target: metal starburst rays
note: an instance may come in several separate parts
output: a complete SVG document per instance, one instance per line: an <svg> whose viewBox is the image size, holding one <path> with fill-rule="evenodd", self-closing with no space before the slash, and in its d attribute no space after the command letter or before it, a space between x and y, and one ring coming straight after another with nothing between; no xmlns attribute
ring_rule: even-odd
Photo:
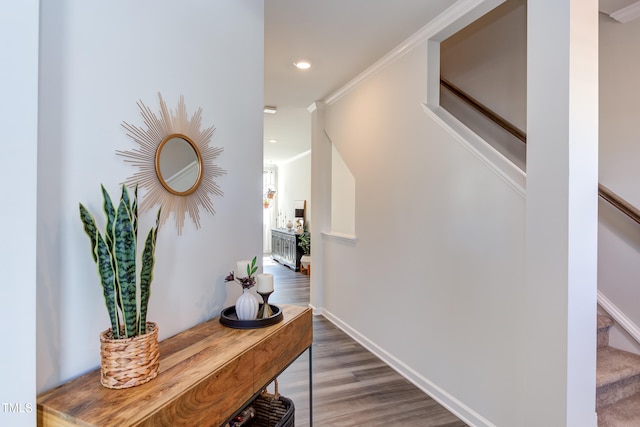
<svg viewBox="0 0 640 427"><path fill-rule="evenodd" d="M209 144L215 130L214 126L200 131L201 124L202 108L198 109L189 119L182 94L175 114L168 109L160 93L158 93L160 104L160 116L158 117L141 101L137 102L146 128L140 128L125 122L121 125L127 130L127 135L140 146L130 151L116 150L117 154L125 157L125 162L130 163L139 170L125 181L130 186L137 185L147 192L139 209L143 212L157 205L163 206L160 222L164 223L173 211L179 236L181 235L187 212L195 224L196 228L200 228L200 206L213 215L215 211L211 195L223 196L223 192L214 179L227 172L213 162L224 149L220 147L211 147ZM157 170L157 159L159 146L170 136L186 136L185 140L190 140L200 163L200 177L193 188L186 194L179 195L166 189L159 179L161 175Z"/></svg>

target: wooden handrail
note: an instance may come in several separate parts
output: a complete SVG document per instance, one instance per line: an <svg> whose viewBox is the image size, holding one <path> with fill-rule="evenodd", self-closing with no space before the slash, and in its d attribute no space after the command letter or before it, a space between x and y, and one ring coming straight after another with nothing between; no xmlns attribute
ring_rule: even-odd
<svg viewBox="0 0 640 427"><path fill-rule="evenodd" d="M440 79L441 85L489 119L526 144L526 133L522 131L459 88L443 78ZM598 195L603 199L619 210L624 214L640 225L640 211L635 207L603 185L598 183Z"/></svg>
<svg viewBox="0 0 640 427"><path fill-rule="evenodd" d="M606 187L599 183L598 188L598 192L599 196L608 202L630 218L637 223L640 224L640 210L639 210Z"/></svg>
<svg viewBox="0 0 640 427"><path fill-rule="evenodd" d="M522 131L502 117L485 106L477 100L444 78L440 78L441 85L443 86L483 115L526 144L526 134Z"/></svg>

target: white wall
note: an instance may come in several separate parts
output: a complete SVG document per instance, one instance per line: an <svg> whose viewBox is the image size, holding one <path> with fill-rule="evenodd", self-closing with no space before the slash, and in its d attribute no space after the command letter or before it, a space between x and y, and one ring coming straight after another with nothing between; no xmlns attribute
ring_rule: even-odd
<svg viewBox="0 0 640 427"><path fill-rule="evenodd" d="M522 130L526 130L526 99L527 69L526 35L527 4L526 0L509 0L441 43L441 75Z"/></svg>
<svg viewBox="0 0 640 427"><path fill-rule="evenodd" d="M278 193L276 197L278 198L278 210L281 215L281 218L285 220L282 224L278 224L279 228L286 224L286 220L290 220L295 223L294 218L294 202L298 200L306 200L305 224L310 226L311 220L311 152L309 151L303 154L278 165Z"/></svg>
<svg viewBox="0 0 640 427"><path fill-rule="evenodd" d="M601 13L599 17L600 71L599 156L600 182L635 206L640 206L640 193L637 189L638 174L637 160L640 156L640 145L637 141L640 134L640 126L637 119L640 114L640 85L636 84L640 69L640 56L637 47L640 42L640 19L621 24ZM526 9L523 4L514 9L522 1L513 0L496 9L496 18L480 20L445 41L442 46L442 71L444 75L487 104L490 108L500 111L515 122L526 124L524 106L525 97L524 88L526 73L523 63L526 39ZM640 287L635 285L640 274L640 228L606 202L599 200L599 213L598 287L605 297L636 326L640 325L640 308L633 302L640 298ZM640 345L617 325L611 332L611 345L640 354ZM503 29L509 33L510 37L501 37Z"/></svg>
<svg viewBox="0 0 640 427"><path fill-rule="evenodd" d="M600 109L599 150L600 182L636 207L640 207L640 194L637 183L640 178L638 163L640 156L640 123L638 119L640 115L640 86L637 79L640 74L640 54L637 47L640 42L640 19L621 24L602 14L599 22L600 34ZM640 287L637 282L640 275L640 227L606 203L600 201L600 212L598 278L598 289L636 325L640 325L640 308L636 302L640 299ZM610 344L640 354L640 346L617 329L612 334Z"/></svg>
<svg viewBox="0 0 640 427"><path fill-rule="evenodd" d="M311 172L311 198L313 202L313 208L310 212L313 219L313 226L310 231L311 241L311 264L323 267L315 269L310 278L310 306L314 309L314 314L322 313L324 288L324 251L323 233L331 232L331 220L332 200L331 193L332 145L328 138L324 128L325 122L324 116L325 106L324 102L315 102L309 109L311 116L311 143L312 147Z"/></svg>
<svg viewBox="0 0 640 427"><path fill-rule="evenodd" d="M637 48L640 38L640 20L636 19L625 24L621 24L606 16L600 15L600 132L600 181L635 206L640 206L640 192L637 184L639 176L637 159L640 158L640 124L638 120L640 113L640 84L638 84L638 73L640 69L640 53Z"/></svg>
<svg viewBox="0 0 640 427"><path fill-rule="evenodd" d="M156 113L159 109L157 93L161 92L169 108L175 109L182 93L189 115L202 106L204 127L216 126L211 145L225 148L216 163L228 172L216 181L224 192L224 197L214 197L215 217L201 210L201 229L197 230L188 218L180 238L171 217L159 232L149 319L158 322L161 340L218 314L241 291L223 282L238 260L261 254L262 130L263 82L263 2L253 0L193 1L188 6L167 0L138 2L120 1L97 4L69 0L41 4L40 98L38 195L37 346L37 387L39 392L99 366L98 334L109 326L98 279L78 214L78 202L82 202L99 217L101 207L100 182L114 195L122 181L136 171L114 152L135 147L120 125L123 121L143 126L136 102L140 99ZM155 215L150 211L141 217L140 230L149 230Z"/></svg>
<svg viewBox="0 0 640 427"><path fill-rule="evenodd" d="M527 20L527 132L529 139L527 146L526 269L525 309L522 313L522 363L520 391L523 405L517 425L527 426L556 425L595 427L597 423L595 414L597 250L598 106L598 2L594 0L538 0L528 2Z"/></svg>
<svg viewBox="0 0 640 427"><path fill-rule="evenodd" d="M38 53L39 23L38 1L31 0L14 4L0 15L0 39L11 43L1 43L0 52L4 64L12 64L4 67L0 81L0 114L4 135L3 154L0 158L0 180L3 184L3 208L0 214L0 234L4 237L0 253L3 283L0 287L0 299L4 306L0 313L0 323L4 325L2 350L0 356L0 425L23 427L36 425L36 344L35 340L36 320L36 308L34 304L36 292L36 226L37 186Z"/></svg>
<svg viewBox="0 0 640 427"><path fill-rule="evenodd" d="M425 42L381 70L348 94L327 106L325 112L325 130L355 178L356 186L355 222L357 243L324 238L323 312L362 340L405 368L418 384L446 402L449 406L475 424L513 425L517 403L516 397L517 345L520 333L516 319L523 308L522 296L524 276L524 200L521 194L484 166L482 162L424 113L427 68Z"/></svg>
<svg viewBox="0 0 640 427"><path fill-rule="evenodd" d="M531 65L561 72L566 77L548 87L540 87L547 74L534 86L546 104L552 87L564 95L563 102L550 113L541 112L541 103L533 104L537 113L531 121L539 139L547 122L562 130L547 141L540 141L531 176L536 198L529 200L507 179L487 166L476 151L466 147L423 111L430 74L433 42L422 42L410 51L406 49L348 90L329 98L324 113L325 130L356 180L356 240L339 239L327 234L323 240L322 311L330 319L472 425L547 425L595 426L595 246L597 143L594 133L597 111L596 43L586 43L584 53L575 42L579 39L594 42L597 5L593 2L578 6L568 1L539 4L533 21L540 37L549 14L556 14L553 33L562 43L551 49L548 36L536 40ZM561 182L554 209L548 210L540 191L550 183L543 170L546 162L552 163L553 179ZM561 257L548 259L543 239L533 234L538 224L553 230ZM552 140L561 151L562 162L550 162L547 154ZM577 126L590 119L591 138ZM547 262L550 268L550 283L541 282ZM545 61L544 48L556 55L552 63ZM540 326L533 321L548 310L549 315ZM534 348L539 361L525 352ZM593 37L583 37L585 28ZM579 219L578 206L584 209Z"/></svg>
<svg viewBox="0 0 640 427"><path fill-rule="evenodd" d="M637 47L640 42L640 19L621 24L601 13L599 19L600 68L599 161L600 176L599 181L635 206L640 206L640 193L637 189L638 174L637 160L640 156L640 146L637 142L640 130L637 118L640 114L640 85L635 83L640 72L640 57ZM483 18L442 43L442 74L464 88L489 106L517 123L526 123L524 104L526 97L524 91L526 74L524 54L526 50L526 9L520 0L511 0L495 10L493 19ZM636 336L640 335L640 309L634 302L640 298L640 287L636 286L636 278L640 276L640 227L607 203L599 200L598 288L608 302L615 306L615 313L622 312L635 327ZM611 331L610 345L640 354L640 345L617 324ZM444 106L468 125L474 121L453 108L453 103ZM520 143L507 140L504 146L520 149ZM511 159L523 158L519 152L512 156L506 155ZM479 131L491 131L481 128L487 124L480 121ZM501 37L507 31L510 37ZM500 140L493 135L494 141Z"/></svg>
<svg viewBox="0 0 640 427"><path fill-rule="evenodd" d="M271 253L272 249L271 244L271 229L277 226L278 212L278 190L270 201L269 208L263 208L263 253ZM277 166L271 165L267 166L265 165L263 172L263 200L265 196L265 188L267 184L271 184L277 188L278 170Z"/></svg>
<svg viewBox="0 0 640 427"><path fill-rule="evenodd" d="M338 233L355 236L356 232L355 227L355 179L344 162L338 150L332 144L331 171L331 196L332 200L331 205L331 231ZM380 203L384 203L384 194L380 194Z"/></svg>

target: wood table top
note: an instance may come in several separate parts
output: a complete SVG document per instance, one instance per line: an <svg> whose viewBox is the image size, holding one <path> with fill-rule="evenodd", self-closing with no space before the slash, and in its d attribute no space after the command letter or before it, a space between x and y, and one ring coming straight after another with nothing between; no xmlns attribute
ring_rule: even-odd
<svg viewBox="0 0 640 427"><path fill-rule="evenodd" d="M310 308L283 304L283 321L274 325L257 329L233 329L220 325L218 317L202 323L160 342L160 363L158 376L149 382L129 389L116 390L102 387L99 368L38 396L38 426L67 426L71 425L94 426L177 426L181 425L220 426L312 344L312 317Z"/></svg>

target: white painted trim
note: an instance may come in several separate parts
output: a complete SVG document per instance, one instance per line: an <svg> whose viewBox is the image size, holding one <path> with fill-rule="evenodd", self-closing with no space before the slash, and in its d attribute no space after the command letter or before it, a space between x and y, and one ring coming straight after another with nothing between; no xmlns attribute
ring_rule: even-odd
<svg viewBox="0 0 640 427"><path fill-rule="evenodd" d="M313 309L312 310L312 314L315 316L319 316L323 315L323 310L321 307L319 308L316 307L311 304L308 304L309 308Z"/></svg>
<svg viewBox="0 0 640 427"><path fill-rule="evenodd" d="M604 311L606 311L616 323L626 331L636 342L640 343L640 328L632 321L614 304L599 290L597 292L597 297L598 303Z"/></svg>
<svg viewBox="0 0 640 427"><path fill-rule="evenodd" d="M621 23L626 23L630 21L640 17L640 0L628 6L618 10L608 15L612 18Z"/></svg>
<svg viewBox="0 0 640 427"><path fill-rule="evenodd" d="M468 407L431 381L423 376L382 348L364 336L327 310L323 310L323 316L333 324L340 329L397 372L406 379L431 397L463 421L472 426L478 426L495 427L495 425Z"/></svg>
<svg viewBox="0 0 640 427"><path fill-rule="evenodd" d="M493 147L467 127L461 122L442 107L433 108L422 103L423 111L429 116L458 141L461 145L472 153L480 160L491 170L514 189L521 197L525 198L526 190L526 173L519 168Z"/></svg>
<svg viewBox="0 0 640 427"><path fill-rule="evenodd" d="M307 107L307 111L310 113L314 113L316 110L324 108L325 102L323 101L315 101Z"/></svg>
<svg viewBox="0 0 640 427"><path fill-rule="evenodd" d="M396 47L372 65L331 95L325 100L326 104L332 104L350 92L371 76L383 68L392 63L416 47L430 39L437 36L438 41L443 40L477 18L507 0L459 0L435 18L417 32Z"/></svg>
<svg viewBox="0 0 640 427"><path fill-rule="evenodd" d="M345 242L349 243L354 244L357 242L357 236L348 234L336 232L331 231L333 232L321 232L322 236L333 240Z"/></svg>

